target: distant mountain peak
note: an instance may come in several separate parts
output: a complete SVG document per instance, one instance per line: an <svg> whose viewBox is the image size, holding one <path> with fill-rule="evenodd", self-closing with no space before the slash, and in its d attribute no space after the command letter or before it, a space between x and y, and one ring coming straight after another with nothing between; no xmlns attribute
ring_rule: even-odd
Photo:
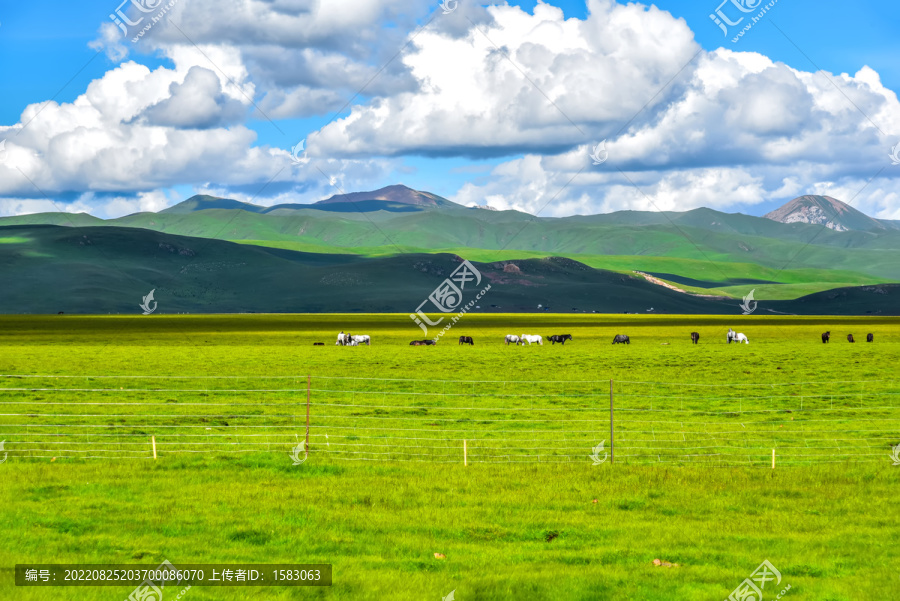
<svg viewBox="0 0 900 601"><path fill-rule="evenodd" d="M830 196L810 195L804 195L792 200L778 209L766 214L764 218L787 224L794 223L800 223L822 225L830 229L840 232L855 230L866 231L887 229L885 224L878 220L870 217L848 205Z"/></svg>
<svg viewBox="0 0 900 601"><path fill-rule="evenodd" d="M440 206L454 203L432 193L414 190L402 184L398 184L385 187L377 190L334 195L327 199L314 203L316 205L339 203L351 203L374 200L419 206Z"/></svg>
<svg viewBox="0 0 900 601"><path fill-rule="evenodd" d="M264 211L265 207L260 206L231 199L202 194L198 194L159 212L171 214L184 214L202 210L215 209L239 209L259 213Z"/></svg>

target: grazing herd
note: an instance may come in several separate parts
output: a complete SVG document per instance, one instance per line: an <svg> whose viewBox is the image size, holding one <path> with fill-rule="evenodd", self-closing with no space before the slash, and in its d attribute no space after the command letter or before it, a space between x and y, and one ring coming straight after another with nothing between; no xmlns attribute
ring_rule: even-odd
<svg viewBox="0 0 900 601"><path fill-rule="evenodd" d="M336 345L343 346L358 346L361 344L370 345L370 335L357 335L345 334L342 330L338 335Z"/></svg>
<svg viewBox="0 0 900 601"><path fill-rule="evenodd" d="M823 343L827 343L830 341L831 331L826 332L822 333L821 338ZM874 341L874 333L867 333L866 341L870 343ZM847 337L848 342L855 343L855 338L854 340L853 334L848 334Z"/></svg>
<svg viewBox="0 0 900 601"><path fill-rule="evenodd" d="M336 345L343 346L358 346L362 344L371 345L370 335L355 335L345 334L343 331L338 335ZM524 334L520 336L514 335L506 335L504 341L507 346L511 344L522 345L536 343L542 346L543 338L539 335L528 335ZM745 334L736 332L730 327L726 335L726 340L729 344L733 342L749 344L749 340ZM573 338L571 334L551 335L546 338L553 344L559 343L564 345L567 340L572 342ZM426 339L410 341L410 346L433 346L437 344L435 340ZM612 344L630 344L630 338L626 335L619 334L614 337ZM459 345L466 344L474 346L474 339L470 336L459 336ZM822 343L829 343L832 332L827 331L821 334ZM691 332L690 337L693 344L698 344L700 336L698 332ZM874 341L873 333L868 333L866 339L870 343ZM852 334L847 334L847 340L851 343L856 342ZM314 342L315 346L324 346L323 342Z"/></svg>

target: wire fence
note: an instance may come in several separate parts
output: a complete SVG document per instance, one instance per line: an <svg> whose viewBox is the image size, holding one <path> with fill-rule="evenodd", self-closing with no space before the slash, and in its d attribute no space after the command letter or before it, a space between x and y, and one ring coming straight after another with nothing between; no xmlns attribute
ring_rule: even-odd
<svg viewBox="0 0 900 601"><path fill-rule="evenodd" d="M0 375L0 461L61 458L150 459L186 454L280 453L297 462L312 457L351 461L481 463L528 463L701 464L719 466L804 465L831 462L889 462L893 446L900 444L900 381L705 384L613 381L468 381L291 376L275 377L65 376Z"/></svg>

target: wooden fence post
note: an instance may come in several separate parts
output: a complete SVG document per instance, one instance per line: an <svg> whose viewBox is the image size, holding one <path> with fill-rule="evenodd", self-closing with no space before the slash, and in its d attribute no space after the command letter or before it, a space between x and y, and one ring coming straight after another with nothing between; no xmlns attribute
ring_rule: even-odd
<svg viewBox="0 0 900 601"><path fill-rule="evenodd" d="M614 461L614 394L613 389L614 383L612 379L610 381L610 463L612 464Z"/></svg>
<svg viewBox="0 0 900 601"><path fill-rule="evenodd" d="M158 459L157 458L157 450L156 446L155 435L153 435L152 437L151 435L151 440L153 456L154 460Z"/></svg>
<svg viewBox="0 0 900 601"><path fill-rule="evenodd" d="M306 428L305 445L305 449L307 457L309 452L309 442L310 420L310 407L311 385L311 377L312 376L308 375L307 386L307 395L306 418Z"/></svg>

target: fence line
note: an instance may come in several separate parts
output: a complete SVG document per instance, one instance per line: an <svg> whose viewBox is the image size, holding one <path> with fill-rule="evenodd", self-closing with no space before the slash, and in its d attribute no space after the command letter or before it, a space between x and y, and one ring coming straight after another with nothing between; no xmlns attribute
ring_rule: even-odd
<svg viewBox="0 0 900 601"><path fill-rule="evenodd" d="M742 384L702 384L618 381L484 381L288 376L80 376L0 375L0 437L11 460L73 457L89 459L152 459L152 439L161 459L178 454L277 453L287 455L358 461L410 461L448 463L600 463L633 464L699 464L711 466L768 466L774 448L781 466L888 460L891 447L900 443L900 407L893 402L900 393L900 382L891 380ZM90 386L91 379L122 382L120 388ZM32 378L36 387L9 386L20 378ZM78 386L56 387L47 384L62 378ZM141 385L151 379L163 380L160 387ZM539 386L550 383L560 384L548 393ZM197 413L196 407L209 407L214 413Z"/></svg>

